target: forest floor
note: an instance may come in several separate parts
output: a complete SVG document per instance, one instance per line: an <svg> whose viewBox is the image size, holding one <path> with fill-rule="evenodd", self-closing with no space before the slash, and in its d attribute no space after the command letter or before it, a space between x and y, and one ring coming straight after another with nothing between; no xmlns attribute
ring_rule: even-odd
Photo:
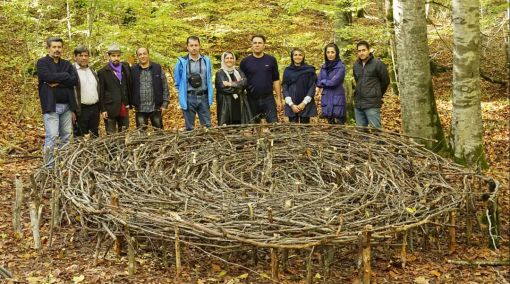
<svg viewBox="0 0 510 284"><path fill-rule="evenodd" d="M41 234L44 248L40 251L34 251L27 207L23 207L23 232L21 236L14 235L11 224L14 195L14 175L20 173L26 183L28 175L40 166L40 147L43 142L43 127L38 118L16 121L18 110L24 107L19 102L5 99L0 103L7 112L0 120L2 153L0 164L0 265L14 273L10 283L168 283L271 283L266 277L271 273L267 253L261 251L259 264L254 265L243 255L232 255L227 258L232 263L226 263L193 248L184 248L183 271L179 280L175 279L173 259L163 261L153 249L137 256L138 270L134 278L127 277L127 256L115 257L111 250L94 265L95 237L80 235L79 225L66 222L55 233L52 249L48 248L49 229L48 225L49 207L46 199L43 211ZM451 264L446 260L485 261L501 261L509 258L509 192L508 123L510 119L508 99L502 86L483 82L482 108L484 121L486 154L491 167L486 173L501 182L500 200L502 207L502 244L499 250L487 249L487 240L479 233L472 240L471 245L466 245L464 231L458 232L458 246L455 252L448 252L446 235L432 248L424 249L417 244L408 252L405 265L399 260L400 250L398 246L389 249L378 246L374 247L373 277L380 283L507 283L510 276L508 266L487 266ZM336 259L329 283L355 283L357 274L356 263L356 248L344 247L337 250ZM451 88L451 73L447 72L438 75L434 79L438 108L444 128L448 130L451 114L450 92ZM280 275L281 283L305 283L307 252L292 252L287 271ZM399 96L388 95L385 100L382 113L385 130L400 132ZM324 273L320 267L320 251L313 254L315 283L324 283ZM170 125L180 127L181 120L179 115L172 115L171 111L165 116ZM250 267L239 267L236 263ZM463 227L461 219L459 228Z"/></svg>

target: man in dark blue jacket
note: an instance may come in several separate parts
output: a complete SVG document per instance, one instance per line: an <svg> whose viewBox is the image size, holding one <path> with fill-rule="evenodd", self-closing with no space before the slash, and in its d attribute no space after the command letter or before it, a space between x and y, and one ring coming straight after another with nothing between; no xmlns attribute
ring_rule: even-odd
<svg viewBox="0 0 510 284"><path fill-rule="evenodd" d="M354 100L355 104L355 115L356 125L365 127L369 125L380 130L381 126L380 109L382 105L382 98L388 87L390 82L388 72L384 63L380 60L374 57L370 51L370 45L365 41L361 41L357 43L357 51L358 59L354 64L353 69L354 77L356 84Z"/></svg>
<svg viewBox="0 0 510 284"><path fill-rule="evenodd" d="M47 46L48 54L44 57L38 60L36 65L38 77L38 90L45 127L45 142L43 150L43 157L44 165L48 167L52 167L54 163L53 151L58 142L60 148L66 145L71 140L73 129L73 124L76 119L75 112L77 107L74 92L74 87L78 82L76 70L70 62L61 58L63 47L63 39L55 37L51 37L47 39Z"/></svg>
<svg viewBox="0 0 510 284"><path fill-rule="evenodd" d="M136 55L138 59L138 64L134 65L132 69L132 89L131 93L132 97L130 101L136 110L136 127L142 130L146 130L150 118L152 127L156 128L163 129L162 115L162 111L166 109L168 105L169 95L167 79L162 67L157 63L150 60L149 52L148 48L140 47L136 51Z"/></svg>

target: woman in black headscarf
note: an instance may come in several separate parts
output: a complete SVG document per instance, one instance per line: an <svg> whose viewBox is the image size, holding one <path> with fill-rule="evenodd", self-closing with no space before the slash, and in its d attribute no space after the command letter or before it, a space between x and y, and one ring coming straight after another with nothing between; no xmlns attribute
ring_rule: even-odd
<svg viewBox="0 0 510 284"><path fill-rule="evenodd" d="M298 123L310 123L310 117L317 116L317 108L314 99L317 78L314 67L305 63L305 53L300 49L296 48L291 51L291 63L284 71L282 87L285 100L285 115L289 118L289 122Z"/></svg>

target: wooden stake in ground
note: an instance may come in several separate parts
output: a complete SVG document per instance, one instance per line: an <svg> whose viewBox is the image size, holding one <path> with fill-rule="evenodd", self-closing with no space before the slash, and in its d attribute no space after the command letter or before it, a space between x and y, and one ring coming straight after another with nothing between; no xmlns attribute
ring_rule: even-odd
<svg viewBox="0 0 510 284"><path fill-rule="evenodd" d="M312 270L312 262L313 254L315 249L315 245L311 250L307 261L307 273L306 282L307 284L311 284L313 279Z"/></svg>
<svg viewBox="0 0 510 284"><path fill-rule="evenodd" d="M450 252L454 252L456 248L456 231L455 227L456 219L456 211L452 211L451 213L450 211L450 225L448 229L449 233L449 245L448 247Z"/></svg>
<svg viewBox="0 0 510 284"><path fill-rule="evenodd" d="M15 233L19 236L21 236L22 232L21 217L21 211L23 199L23 185L19 174L16 174L15 179L15 201L13 205L13 229Z"/></svg>
<svg viewBox="0 0 510 284"><path fill-rule="evenodd" d="M176 276L177 280L180 276L181 270L181 258L180 247L179 230L178 226L176 226L174 227L175 235L175 259L176 269L175 267L176 272Z"/></svg>
<svg viewBox="0 0 510 284"><path fill-rule="evenodd" d="M34 249L39 250L41 247L39 227L40 227L40 218L42 211L42 207L40 203L40 196L38 188L37 188L34 176L32 174L31 178L32 188L30 195L29 209L30 211L31 226L33 234L34 242Z"/></svg>
<svg viewBox="0 0 510 284"><path fill-rule="evenodd" d="M136 272L136 262L135 255L136 257L135 246L135 239L131 237L129 230L129 229L126 225L125 230L125 235L128 245L128 272L129 276L133 276Z"/></svg>
<svg viewBox="0 0 510 284"><path fill-rule="evenodd" d="M372 227L371 225L366 225L364 231L359 234L358 238L359 242L360 254L361 266L358 275L360 283L366 284L370 284L372 271L371 266L371 250L370 239Z"/></svg>

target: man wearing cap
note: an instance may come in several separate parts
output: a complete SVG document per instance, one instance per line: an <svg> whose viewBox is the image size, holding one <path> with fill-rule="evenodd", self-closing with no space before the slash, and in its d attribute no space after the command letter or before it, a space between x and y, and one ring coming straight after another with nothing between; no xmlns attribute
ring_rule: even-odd
<svg viewBox="0 0 510 284"><path fill-rule="evenodd" d="M46 40L48 54L44 57L38 60L36 66L38 78L38 90L45 128L45 141L43 151L43 162L46 167L52 167L54 163L53 151L59 141L59 147L65 146L71 139L73 130L72 126L75 120L76 102L74 94L74 87L77 83L77 76L76 71L70 62L61 58L63 46L63 39L56 37L51 37Z"/></svg>
<svg viewBox="0 0 510 284"><path fill-rule="evenodd" d="M156 128L163 129L162 116L162 111L166 109L168 105L169 95L167 80L164 72L161 66L157 63L150 60L149 52L148 48L140 47L136 51L136 55L138 60L138 64L134 65L132 69L132 95L131 104L136 108L136 125L138 129L146 130L148 124L148 120L150 119L152 127Z"/></svg>
<svg viewBox="0 0 510 284"><path fill-rule="evenodd" d="M211 126L210 106L213 102L212 69L210 59L206 56L200 54L200 41L198 37L194 36L187 37L187 45L188 55L179 57L174 70L175 85L177 89L179 103L182 110L185 122L186 130L191 131L194 127L196 114L198 114L201 125L207 128Z"/></svg>
<svg viewBox="0 0 510 284"><path fill-rule="evenodd" d="M131 73L128 63L120 61L122 52L117 44L112 44L109 48L107 52L109 59L108 64L98 71L100 89L99 96L100 111L105 124L106 133L111 134L128 129L129 125L128 111L129 105L129 100L131 88Z"/></svg>
<svg viewBox="0 0 510 284"><path fill-rule="evenodd" d="M78 76L78 83L75 88L77 103L77 111L76 136L83 136L90 133L94 137L98 137L99 133L98 129L100 120L99 105L99 79L96 72L89 66L89 60L90 54L88 48L84 46L79 46L74 49L75 65Z"/></svg>

